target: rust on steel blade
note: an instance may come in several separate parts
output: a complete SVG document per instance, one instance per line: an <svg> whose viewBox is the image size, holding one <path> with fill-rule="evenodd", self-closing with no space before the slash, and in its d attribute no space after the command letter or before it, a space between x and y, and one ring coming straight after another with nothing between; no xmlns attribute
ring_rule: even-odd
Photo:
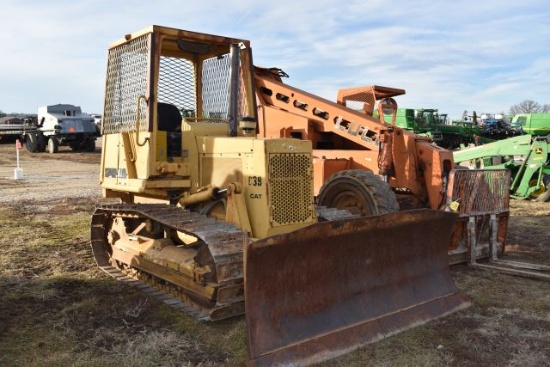
<svg viewBox="0 0 550 367"><path fill-rule="evenodd" d="M448 245L456 218L455 214L432 210L414 210L378 216L319 223L297 231L264 239L251 244L246 248L245 269L246 320L250 361L251 366L292 365L305 365L337 357L359 347L469 306L469 298L457 289L450 276L447 254Z"/></svg>

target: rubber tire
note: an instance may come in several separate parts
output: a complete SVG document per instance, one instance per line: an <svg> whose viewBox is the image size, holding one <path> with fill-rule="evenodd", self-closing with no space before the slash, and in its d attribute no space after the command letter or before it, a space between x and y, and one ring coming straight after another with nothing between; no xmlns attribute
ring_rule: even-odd
<svg viewBox="0 0 550 367"><path fill-rule="evenodd" d="M546 188L546 191L535 198L534 201L539 202L545 202L549 201L550 197L550 176L544 174L542 179L544 184Z"/></svg>
<svg viewBox="0 0 550 367"><path fill-rule="evenodd" d="M547 190L547 191L540 195L534 200L537 202L546 202L550 200L550 190Z"/></svg>
<svg viewBox="0 0 550 367"><path fill-rule="evenodd" d="M96 143L94 138L87 138L85 145L85 150L88 152L95 152L96 147Z"/></svg>
<svg viewBox="0 0 550 367"><path fill-rule="evenodd" d="M80 148L80 141L74 142L75 141L71 142L70 141L69 145L72 151L76 151L75 152L79 150Z"/></svg>
<svg viewBox="0 0 550 367"><path fill-rule="evenodd" d="M47 149L50 154L53 154L58 153L59 149L59 143L57 139L52 137L48 139L47 148Z"/></svg>
<svg viewBox="0 0 550 367"><path fill-rule="evenodd" d="M48 138L41 133L38 136L38 143L37 152L41 152L42 153L46 151L47 146Z"/></svg>
<svg viewBox="0 0 550 367"><path fill-rule="evenodd" d="M25 137L25 146L27 151L31 153L35 153L38 152L39 141L37 133L27 133Z"/></svg>
<svg viewBox="0 0 550 367"><path fill-rule="evenodd" d="M318 206L325 206L331 208L346 209L355 214L359 214L362 216L370 216L399 211L399 206L395 194L387 183L370 171L362 170L345 170L332 175L321 187L317 202Z"/></svg>

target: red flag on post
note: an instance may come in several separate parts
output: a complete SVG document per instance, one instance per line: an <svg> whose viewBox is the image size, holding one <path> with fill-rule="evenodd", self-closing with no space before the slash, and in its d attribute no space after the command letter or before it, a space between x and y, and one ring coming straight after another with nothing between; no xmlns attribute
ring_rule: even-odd
<svg viewBox="0 0 550 367"><path fill-rule="evenodd" d="M16 149L22 149L22 145L19 139L17 139L16 142Z"/></svg>

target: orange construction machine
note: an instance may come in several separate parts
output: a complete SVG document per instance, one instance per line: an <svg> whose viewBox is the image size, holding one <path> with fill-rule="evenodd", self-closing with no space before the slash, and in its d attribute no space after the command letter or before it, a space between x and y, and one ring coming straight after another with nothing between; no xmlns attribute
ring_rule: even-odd
<svg viewBox="0 0 550 367"><path fill-rule="evenodd" d="M500 252L504 247L508 216L509 197L506 193L508 176L504 170L494 171L459 172L454 169L453 153L434 144L429 137L421 136L394 125L398 105L393 97L406 93L402 89L374 86L343 89L339 91L336 103L283 83L282 78L288 75L278 68L263 68L255 67L254 77L258 101L258 136L266 138L292 137L311 141L313 146L314 190L318 205L343 209L365 216L419 208L458 211L460 216L449 245L450 263L458 263L489 255L491 246ZM375 106L379 111L380 119L372 117ZM392 115L392 121L385 122L384 116ZM351 109L347 104L356 104Z"/></svg>

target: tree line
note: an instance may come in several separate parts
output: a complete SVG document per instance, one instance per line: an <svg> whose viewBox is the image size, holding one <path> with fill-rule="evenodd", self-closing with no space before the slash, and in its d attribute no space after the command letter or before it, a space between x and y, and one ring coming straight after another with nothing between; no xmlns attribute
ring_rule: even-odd
<svg viewBox="0 0 550 367"><path fill-rule="evenodd" d="M514 115L521 113L546 113L550 112L550 104L546 104L542 105L535 101L531 100L525 100L518 104L514 105L510 107L509 113Z"/></svg>

